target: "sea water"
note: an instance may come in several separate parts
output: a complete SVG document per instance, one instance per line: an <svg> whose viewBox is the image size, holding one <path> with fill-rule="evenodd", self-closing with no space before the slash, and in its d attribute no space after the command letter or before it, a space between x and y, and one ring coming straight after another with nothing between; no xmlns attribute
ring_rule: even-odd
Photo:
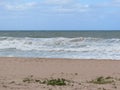
<svg viewBox="0 0 120 90"><path fill-rule="evenodd" d="M0 31L0 56L3 57L25 57L44 58L66 58L85 59L113 59L120 60L120 31L76 31L72 30L74 31Z"/></svg>

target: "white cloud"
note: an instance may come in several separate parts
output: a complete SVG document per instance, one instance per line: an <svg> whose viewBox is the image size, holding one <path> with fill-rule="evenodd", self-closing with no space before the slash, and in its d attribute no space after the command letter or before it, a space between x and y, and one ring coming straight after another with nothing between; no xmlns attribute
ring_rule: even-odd
<svg viewBox="0 0 120 90"><path fill-rule="evenodd" d="M25 10L33 7L36 6L37 3L34 2L22 3L23 4L15 3L14 3L5 2L1 3L0 7L1 6L6 9L9 10Z"/></svg>
<svg viewBox="0 0 120 90"><path fill-rule="evenodd" d="M113 2L120 2L120 0L113 0Z"/></svg>
<svg viewBox="0 0 120 90"><path fill-rule="evenodd" d="M82 5L84 4L77 4L76 3L75 8L82 12L84 12L90 10L90 5L86 4Z"/></svg>
<svg viewBox="0 0 120 90"><path fill-rule="evenodd" d="M109 1L105 2L103 2L99 4L94 5L100 7L103 8L101 7L108 8L108 7L111 8L120 7L120 0L113 0L111 1L107 2Z"/></svg>
<svg viewBox="0 0 120 90"><path fill-rule="evenodd" d="M49 8L50 10L50 7L52 12L65 13L79 12L85 12L89 10L90 9L89 5L84 4L86 5L80 3L80 2L72 0L45 0L44 3L46 5L50 5Z"/></svg>
<svg viewBox="0 0 120 90"><path fill-rule="evenodd" d="M49 4L67 4L73 2L73 0L47 0L45 1L44 2L44 3Z"/></svg>
<svg viewBox="0 0 120 90"><path fill-rule="evenodd" d="M41 2L25 2L21 1L23 2L19 2L16 0L14 1L9 2L5 1L7 2L3 1L0 1L0 7L1 5L4 9L14 11L20 11L27 10L33 8L39 10L37 11L45 12L43 11L47 12L51 12L52 14L52 12L59 13L71 13L75 12L73 13L78 12L86 12L90 10L90 5L80 3L79 1L69 0L44 0Z"/></svg>
<svg viewBox="0 0 120 90"><path fill-rule="evenodd" d="M69 8L57 7L58 8L53 8L54 13L55 12L62 13L67 13L80 12L87 12L88 10L84 8Z"/></svg>

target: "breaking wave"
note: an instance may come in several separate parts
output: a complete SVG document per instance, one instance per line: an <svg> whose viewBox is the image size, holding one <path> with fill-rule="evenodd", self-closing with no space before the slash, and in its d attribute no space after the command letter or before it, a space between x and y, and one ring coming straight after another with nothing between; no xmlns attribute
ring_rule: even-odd
<svg viewBox="0 0 120 90"><path fill-rule="evenodd" d="M59 58L75 58L92 59L120 59L120 39L116 38L109 39L97 38L86 37L68 38L61 37L51 38L32 38L26 37L22 38L14 37L0 37L0 56L12 56L29 57L42 57Z"/></svg>

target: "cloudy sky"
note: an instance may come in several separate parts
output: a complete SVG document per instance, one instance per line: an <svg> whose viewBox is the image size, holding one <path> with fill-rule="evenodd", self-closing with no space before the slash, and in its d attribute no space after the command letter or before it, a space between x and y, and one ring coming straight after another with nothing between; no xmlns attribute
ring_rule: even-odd
<svg viewBox="0 0 120 90"><path fill-rule="evenodd" d="M0 0L0 30L120 30L120 0Z"/></svg>

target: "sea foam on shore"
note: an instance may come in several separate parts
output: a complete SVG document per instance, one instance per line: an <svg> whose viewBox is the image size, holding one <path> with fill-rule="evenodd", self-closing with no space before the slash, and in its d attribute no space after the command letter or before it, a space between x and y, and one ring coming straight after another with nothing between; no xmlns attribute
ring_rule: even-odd
<svg viewBox="0 0 120 90"><path fill-rule="evenodd" d="M37 57L54 58L71 58L94 59L120 59L120 39L115 38L107 39L101 38L83 37L69 38L63 37L45 38L39 38L21 37L0 37L0 56L4 56L11 57L9 56L18 57Z"/></svg>

